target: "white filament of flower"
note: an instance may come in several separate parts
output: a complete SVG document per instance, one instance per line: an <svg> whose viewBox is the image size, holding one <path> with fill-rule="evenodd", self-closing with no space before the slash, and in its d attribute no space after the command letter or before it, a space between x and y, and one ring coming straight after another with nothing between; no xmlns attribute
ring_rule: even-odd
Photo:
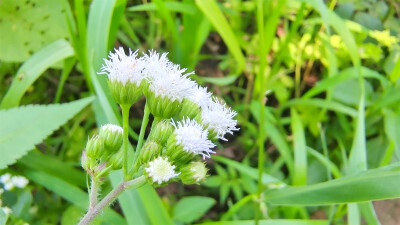
<svg viewBox="0 0 400 225"><path fill-rule="evenodd" d="M237 113L230 108L225 105L227 104L220 102L217 98L213 98L213 101L205 108L203 108L201 115L202 123L206 125L208 129L214 129L217 133L217 137L222 140L227 141L227 139L223 137L227 133L233 134L232 130L233 131L239 130L239 128L236 128L237 122L236 120L233 120L233 118Z"/></svg>
<svg viewBox="0 0 400 225"><path fill-rule="evenodd" d="M145 168L146 172L147 172L149 177L152 178L153 182L156 183L160 184L164 182L166 182L175 177L179 175L179 173L175 173L175 166L170 163L167 158L162 158L161 156L150 162L147 168Z"/></svg>
<svg viewBox="0 0 400 225"><path fill-rule="evenodd" d="M177 144L182 145L184 150L191 153L196 154L200 154L204 157L210 157L210 153L216 153L210 149L216 146L208 139L208 131L199 124L194 120L188 118L183 120L176 123L173 121L170 123L175 127L175 131Z"/></svg>

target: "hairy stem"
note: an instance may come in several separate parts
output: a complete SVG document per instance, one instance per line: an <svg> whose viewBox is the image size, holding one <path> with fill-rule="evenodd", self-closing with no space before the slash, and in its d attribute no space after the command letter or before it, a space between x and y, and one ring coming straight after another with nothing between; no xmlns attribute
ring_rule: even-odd
<svg viewBox="0 0 400 225"><path fill-rule="evenodd" d="M129 114L130 106L128 105L121 105L123 120L123 152L124 150L123 158L124 156L123 163L123 168L124 180L128 179L128 145L129 141L128 136L129 118Z"/></svg>
<svg viewBox="0 0 400 225"><path fill-rule="evenodd" d="M98 194L99 184L96 179L92 175L91 180L90 191L89 196L89 200L90 206L89 204L89 209L91 209L95 207L97 203L97 198Z"/></svg>
<svg viewBox="0 0 400 225"><path fill-rule="evenodd" d="M125 190L133 187L134 188L138 188L143 185L145 184L146 180L144 176L141 176L137 178L136 179L122 182L121 184L114 189L106 196L96 205L88 211L78 224L79 225L88 225L103 209L109 205Z"/></svg>

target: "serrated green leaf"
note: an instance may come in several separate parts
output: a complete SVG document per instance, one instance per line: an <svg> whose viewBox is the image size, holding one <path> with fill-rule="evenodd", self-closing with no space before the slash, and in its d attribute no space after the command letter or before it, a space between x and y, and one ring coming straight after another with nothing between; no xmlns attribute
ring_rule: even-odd
<svg viewBox="0 0 400 225"><path fill-rule="evenodd" d="M15 162L15 160L26 154L28 151L33 149L35 144L39 143L43 140L60 126L66 122L91 102L94 98L90 97L72 102L71 103L47 105L29 105L0 111L0 152L2 156L0 159L0 169L4 168L9 165Z"/></svg>
<svg viewBox="0 0 400 225"><path fill-rule="evenodd" d="M183 198L178 202L177 202L173 210L173 220L186 223L190 223L198 219L202 216L216 203L215 199L209 197L197 196L193 196L189 197L185 197Z"/></svg>
<svg viewBox="0 0 400 225"><path fill-rule="evenodd" d="M15 62L21 62L29 58L32 54L40 49L44 46L58 39L68 37L67 25L65 19L64 0L33 0L29 1L23 0L2 0L0 6L0 33L4 35L0 39L0 58L2 61Z"/></svg>

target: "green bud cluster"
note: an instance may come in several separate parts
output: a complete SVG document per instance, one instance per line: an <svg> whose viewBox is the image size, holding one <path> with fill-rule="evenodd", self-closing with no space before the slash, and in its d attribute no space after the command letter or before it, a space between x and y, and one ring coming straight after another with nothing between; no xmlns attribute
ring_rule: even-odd
<svg viewBox="0 0 400 225"><path fill-rule="evenodd" d="M81 161L82 166L87 172L93 176L105 176L111 169L116 170L121 168L121 162L123 158L120 149L122 145L123 140L122 133L122 128L115 125L108 124L101 127L99 133L91 137L87 142L85 152L84 150L82 154Z"/></svg>

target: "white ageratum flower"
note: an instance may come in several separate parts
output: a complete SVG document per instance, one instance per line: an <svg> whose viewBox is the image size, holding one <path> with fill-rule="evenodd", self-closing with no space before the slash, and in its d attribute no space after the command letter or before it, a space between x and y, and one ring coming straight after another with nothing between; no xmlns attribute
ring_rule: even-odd
<svg viewBox="0 0 400 225"><path fill-rule="evenodd" d="M226 133L233 134L232 130L233 131L239 130L239 128L236 128L237 122L236 120L233 120L233 118L237 113L234 111L224 103L220 102L217 98L213 98L213 99L208 106L202 109L201 115L201 119L203 124L210 132L215 133L216 137L222 140L227 141L227 139L223 137Z"/></svg>
<svg viewBox="0 0 400 225"><path fill-rule="evenodd" d="M101 126L100 130L103 130L107 132L110 132L118 134L122 134L123 132L123 128L120 126L112 124L106 124L102 126Z"/></svg>
<svg viewBox="0 0 400 225"><path fill-rule="evenodd" d="M115 81L123 84L132 83L139 87L144 76L142 72L145 65L142 58L137 58L137 49L134 53L130 48L127 56L124 51L124 50L121 46L119 49L115 49L115 53L109 52L109 60L105 59L104 62L106 63L102 66L102 70L101 74L107 74L110 81L115 83Z"/></svg>
<svg viewBox="0 0 400 225"><path fill-rule="evenodd" d="M195 103L202 108L204 108L208 106L212 100L211 97L212 93L208 92L206 87L202 87L198 85L192 87L192 91L187 94L187 99Z"/></svg>
<svg viewBox="0 0 400 225"><path fill-rule="evenodd" d="M14 176L11 179L11 183L12 181L13 185L19 188L23 188L26 187L26 186L29 182L25 177L21 176Z"/></svg>
<svg viewBox="0 0 400 225"><path fill-rule="evenodd" d="M11 180L11 174L7 173L5 175L4 173L1 177L0 175L0 182L4 184L10 182Z"/></svg>
<svg viewBox="0 0 400 225"><path fill-rule="evenodd" d="M177 177L180 173L175 173L175 166L171 164L168 160L168 158L164 158L160 156L154 160L148 163L148 167L144 168L148 174L148 175L152 180L155 183L162 184L160 183L166 182L173 178Z"/></svg>
<svg viewBox="0 0 400 225"><path fill-rule="evenodd" d="M11 176L11 174L7 173L0 177L0 182L4 184L4 190L12 190L14 187L23 188L27 185L29 181L24 177L22 176Z"/></svg>
<svg viewBox="0 0 400 225"><path fill-rule="evenodd" d="M210 153L216 153L210 149L216 146L208 139L208 131L199 124L194 120L188 118L180 122L175 123L174 121L171 122L175 129L174 133L176 136L176 143L182 146L184 151L195 154L201 154L204 160L205 157L210 157Z"/></svg>
<svg viewBox="0 0 400 225"><path fill-rule="evenodd" d="M149 91L155 94L155 97L165 97L173 101L178 100L176 101L181 102L187 94L192 88L195 84L195 82L187 78L191 73L184 73L187 69L182 68L178 65L174 64L168 60L166 53L160 55L154 51L150 51L149 54L144 56L144 60L146 65L145 69L143 71L149 83Z"/></svg>

